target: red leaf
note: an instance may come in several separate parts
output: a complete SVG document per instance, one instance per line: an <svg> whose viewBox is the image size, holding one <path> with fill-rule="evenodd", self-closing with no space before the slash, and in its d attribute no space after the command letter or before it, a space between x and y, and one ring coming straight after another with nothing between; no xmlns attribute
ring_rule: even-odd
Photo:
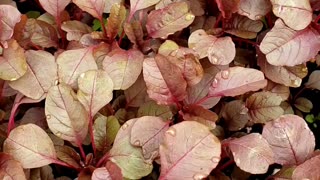
<svg viewBox="0 0 320 180"><path fill-rule="evenodd" d="M213 169L217 166L220 160L221 149L221 145L217 137L212 134L207 126L201 124L197 122L191 121L184 121L173 126L168 129L165 134L164 141L160 146L161 169L160 180L169 179L202 179L208 176Z"/></svg>
<svg viewBox="0 0 320 180"><path fill-rule="evenodd" d="M296 167L296 168L293 172L292 179L295 180L305 179L316 180L320 179L320 173L319 175L320 169L320 165L319 167L320 161L320 155L316 155L318 156L315 156L306 161L302 164Z"/></svg>
<svg viewBox="0 0 320 180"><path fill-rule="evenodd" d="M102 15L104 11L106 1L104 0L72 0L72 2L76 4L78 7L84 11L88 12L90 14L94 17L100 19L98 20L102 20Z"/></svg>
<svg viewBox="0 0 320 180"><path fill-rule="evenodd" d="M266 123L264 127L262 135L268 142L274 153L275 157L275 162L282 165L297 165L302 163L309 158L312 154L314 150L315 146L315 138L313 134L304 120L298 116L294 115L285 115L271 122Z"/></svg>
<svg viewBox="0 0 320 180"><path fill-rule="evenodd" d="M0 179L6 180L26 180L26 176L25 175L22 167L19 161L15 160L13 157L8 154L0 152Z"/></svg>
<svg viewBox="0 0 320 180"><path fill-rule="evenodd" d="M231 18L232 14L238 11L240 0L216 0L216 2L220 11L221 11L223 17L228 19Z"/></svg>
<svg viewBox="0 0 320 180"><path fill-rule="evenodd" d="M0 30L1 28L0 35L0 42L5 41L11 38L13 34L14 30L14 26L21 20L21 15L17 8L14 7L10 5L0 5Z"/></svg>
<svg viewBox="0 0 320 180"><path fill-rule="evenodd" d="M255 1L249 0L240 0L240 2L238 12L240 14L246 16L251 19L254 20L258 20L262 18L264 16L271 10L271 4L269 0L253 0Z"/></svg>
<svg viewBox="0 0 320 180"><path fill-rule="evenodd" d="M39 0L39 1L41 5L45 10L47 12L56 18L57 21L61 21L60 16L62 12L65 8L71 1L72 0Z"/></svg>
<svg viewBox="0 0 320 180"><path fill-rule="evenodd" d="M154 5L160 1L161 0L147 0L149 1L141 0L130 0L130 16L134 16L133 15L136 11L144 9L153 5Z"/></svg>

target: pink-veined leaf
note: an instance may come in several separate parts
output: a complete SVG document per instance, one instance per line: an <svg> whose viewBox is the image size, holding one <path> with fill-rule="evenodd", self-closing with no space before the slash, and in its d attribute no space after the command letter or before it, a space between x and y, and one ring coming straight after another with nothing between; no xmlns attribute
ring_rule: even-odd
<svg viewBox="0 0 320 180"><path fill-rule="evenodd" d="M317 70L313 71L310 75L308 80L304 85L308 88L312 89L316 89L320 90L320 70Z"/></svg>
<svg viewBox="0 0 320 180"><path fill-rule="evenodd" d="M120 90L118 89L124 90L128 89L131 85L133 85L138 78L141 72L144 58L144 56L139 50L131 49L127 51L118 48L114 50L107 55L103 61L103 68L109 75L113 81L115 90Z"/></svg>
<svg viewBox="0 0 320 180"><path fill-rule="evenodd" d="M126 9L124 6L124 5L117 4L113 4L111 9L110 14L107 20L107 22L108 22L106 26L107 32L106 31L107 35L108 38L113 40L117 35L120 29L121 30L122 30L122 26L124 21L125 21L126 15Z"/></svg>
<svg viewBox="0 0 320 180"><path fill-rule="evenodd" d="M27 125L22 125L12 130L8 137L5 141L3 147L3 151L11 155L15 159L20 162L23 168L35 168L47 165L56 161L56 154L53 143L50 138L44 130L37 126L33 124L25 124Z"/></svg>
<svg viewBox="0 0 320 180"><path fill-rule="evenodd" d="M100 19L98 20L102 20L102 15L104 11L106 1L104 0L72 0L72 2L76 4L78 7L84 11L88 12L90 14L94 17Z"/></svg>
<svg viewBox="0 0 320 180"><path fill-rule="evenodd" d="M17 22L18 23L21 19L21 14L18 10L18 9L10 5L0 5L0 30L1 28L0 35L0 42L5 41L9 39L13 36L14 28Z"/></svg>
<svg viewBox="0 0 320 180"><path fill-rule="evenodd" d="M3 53L0 57L0 78L4 80L13 81L18 79L24 75L28 69L25 56L24 49L20 47L20 45L14 40L10 40L6 43L8 43L8 47L3 49Z"/></svg>
<svg viewBox="0 0 320 180"><path fill-rule="evenodd" d="M70 165L75 168L81 168L81 165L80 167L79 163L81 160L80 155L72 148L68 146L55 146L55 149L57 156L58 159Z"/></svg>
<svg viewBox="0 0 320 180"><path fill-rule="evenodd" d="M186 91L187 83L183 77L182 73L178 66L175 65L168 61L166 57L162 55L158 54L153 58L148 58L144 60L143 65L143 73L144 79L146 83L147 88L147 92L150 98L155 100L157 103L166 105L170 104L174 104L176 102L181 101L186 97Z"/></svg>
<svg viewBox="0 0 320 180"><path fill-rule="evenodd" d="M229 102L223 107L222 112L222 116L226 125L228 130L231 131L236 131L240 130L245 127L245 126L249 120L248 108L246 107L244 102L241 100L235 100L230 102Z"/></svg>
<svg viewBox="0 0 320 180"><path fill-rule="evenodd" d="M130 16L133 16L136 11L144 9L156 4L161 0L147 0L149 1L141 0L130 0Z"/></svg>
<svg viewBox="0 0 320 180"><path fill-rule="evenodd" d="M169 4L168 6L162 9L151 11L151 12L148 16L146 27L149 35L153 38L165 38L169 35L181 30L186 27L190 25L193 21L195 17L190 11L190 7L189 7L188 3L184 2L177 2Z"/></svg>
<svg viewBox="0 0 320 180"><path fill-rule="evenodd" d="M0 179L7 180L27 180L22 167L19 161L15 160L13 157L8 154L0 152Z"/></svg>
<svg viewBox="0 0 320 180"><path fill-rule="evenodd" d="M126 98L127 104L126 106L135 107L139 107L149 99L147 93L146 88L146 84L143 78L143 76L141 73L140 75L134 84L124 91L124 94Z"/></svg>
<svg viewBox="0 0 320 180"><path fill-rule="evenodd" d="M65 8L71 1L72 0L39 0L39 1L41 5L47 13L48 13L55 17L57 21L61 21L60 17L62 12Z"/></svg>
<svg viewBox="0 0 320 180"><path fill-rule="evenodd" d="M221 150L221 146L220 142L216 136L211 133L209 128L206 126L194 121L184 121L182 122L170 127L165 134L163 143L160 146L161 169L160 178L158 179L202 179L208 176L213 169L217 166L220 160Z"/></svg>
<svg viewBox="0 0 320 180"><path fill-rule="evenodd" d="M311 23L312 19L312 9L309 0L292 0L288 1L278 0L269 0L272 4L273 9L273 13L278 17L279 17L283 20L286 25L295 30L301 30L305 28Z"/></svg>
<svg viewBox="0 0 320 180"><path fill-rule="evenodd" d="M89 114L92 118L100 109L111 101L113 96L113 82L111 78L109 77L108 73L102 70L90 70L80 75L79 79L78 77L78 82L79 90L77 91L77 95L78 99L89 113Z"/></svg>
<svg viewBox="0 0 320 180"><path fill-rule="evenodd" d="M195 31L189 36L188 41L188 47L196 51L201 59L208 56L208 51L209 47L218 39L215 36L209 35L202 29L200 29Z"/></svg>
<svg viewBox="0 0 320 180"><path fill-rule="evenodd" d="M261 174L266 173L270 165L274 163L274 155L268 143L260 134L256 133L251 133L240 138L234 139L227 141L227 144L231 151L235 162L238 167L243 170L252 174Z"/></svg>
<svg viewBox="0 0 320 180"><path fill-rule="evenodd" d="M162 105L157 104L155 101L152 100L148 100L150 101L146 102L140 106L137 113L137 117L149 116L153 116L160 117L164 120L167 120L171 119L174 115L172 108L170 106Z"/></svg>
<svg viewBox="0 0 320 180"><path fill-rule="evenodd" d="M121 180L123 179L122 175L121 170L117 165L110 161L108 161L105 166L105 167L98 168L94 170L92 176L92 180Z"/></svg>
<svg viewBox="0 0 320 180"><path fill-rule="evenodd" d="M83 73L89 70L95 70L97 69L97 65L93 56L92 48L84 48L80 49L70 50L65 51L58 55L57 59L56 61L58 65L58 69L59 81L71 85L72 88L76 88L78 87L77 82L78 77Z"/></svg>
<svg viewBox="0 0 320 180"><path fill-rule="evenodd" d="M47 120L48 125L53 134L65 140L73 142L77 144L77 145L81 145L82 142L86 137L88 131L88 127L89 121L87 112L80 102L76 99L76 95L73 91L70 86L63 84L59 84L58 86L54 86L50 88L46 98L45 107L45 112Z"/></svg>
<svg viewBox="0 0 320 180"><path fill-rule="evenodd" d="M220 11L221 12L223 17L229 19L232 15L234 13L238 11L239 7L240 0L216 0L216 2Z"/></svg>
<svg viewBox="0 0 320 180"><path fill-rule="evenodd" d="M291 29L285 25L281 19L278 19L275 23L274 27L268 32L262 41L260 45L260 49L266 56L268 62L273 65L278 66L293 66L304 63L308 61L312 58L314 58L320 49L320 36L318 32L311 27L305 29L300 31L296 31Z"/></svg>
<svg viewBox="0 0 320 180"><path fill-rule="evenodd" d="M130 142L132 145L137 146L142 148L142 152L145 159L149 159L153 160L159 156L159 147L164 137L165 132L167 131L169 127L169 123L164 121L161 117L149 116L145 116L138 118L138 119L134 124L131 131Z"/></svg>
<svg viewBox="0 0 320 180"><path fill-rule="evenodd" d="M133 126L139 118L135 118L135 119L128 120L127 122L123 124L118 133L116 137L112 148L109 152L110 156L110 160L116 164L121 170L123 177L133 179L139 179L147 175L152 171L153 167L152 162L150 161L146 161L144 157L143 156L142 148L133 146L130 142L130 137L132 130Z"/></svg>
<svg viewBox="0 0 320 180"><path fill-rule="evenodd" d="M253 0L255 1L249 0L240 0L239 9L238 8L238 13L249 18L253 20L258 20L262 18L264 16L270 11L272 7L270 1L268 0Z"/></svg>
<svg viewBox="0 0 320 180"><path fill-rule="evenodd" d="M320 173L319 175L320 169L320 165L319 167L320 161L320 155L317 155L307 160L302 164L296 167L293 172L292 179L295 180L305 179L316 180L320 179Z"/></svg>
<svg viewBox="0 0 320 180"><path fill-rule="evenodd" d="M275 83L272 81L268 81L268 83L266 87L263 89L266 91L268 91L276 94L281 97L283 101L287 100L289 98L290 94L290 88L287 86L280 84Z"/></svg>
<svg viewBox="0 0 320 180"><path fill-rule="evenodd" d="M262 136L269 142L270 146L274 153L275 162L282 165L297 165L302 163L306 160L311 157L315 147L315 138L312 132L309 128L304 119L298 116L294 115L284 115L279 118L271 122L266 123L263 129Z"/></svg>
<svg viewBox="0 0 320 180"><path fill-rule="evenodd" d="M250 119L253 123L265 123L269 121L271 121L283 115L284 111L281 107L280 105L282 101L282 98L276 94L269 92L256 92L246 99L246 107L247 107L249 111L248 112Z"/></svg>
<svg viewBox="0 0 320 180"><path fill-rule="evenodd" d="M17 90L26 96L33 99L37 99L44 98L44 95L48 92L49 88L55 85L58 78L57 75L57 67L54 56L48 52L40 50L39 51L29 50L25 52L28 68L26 73L20 78L14 81L12 81L8 84L14 89Z"/></svg>
<svg viewBox="0 0 320 180"><path fill-rule="evenodd" d="M268 81L264 78L264 74L262 72L255 69L239 67L231 67L231 68L221 71L216 75L209 89L209 96L215 96L213 97L224 96L235 96L243 94L250 91L256 91L266 86Z"/></svg>
<svg viewBox="0 0 320 180"><path fill-rule="evenodd" d="M61 28L63 30L68 33L66 37L68 41L73 41L71 40L79 41L84 34L91 33L92 31L91 27L90 27L86 24L79 21L74 20L72 21L66 21L62 23Z"/></svg>

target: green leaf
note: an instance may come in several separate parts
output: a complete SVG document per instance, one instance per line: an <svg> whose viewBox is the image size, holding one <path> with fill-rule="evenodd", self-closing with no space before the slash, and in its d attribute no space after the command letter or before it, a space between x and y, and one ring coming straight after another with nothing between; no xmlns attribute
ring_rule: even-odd
<svg viewBox="0 0 320 180"><path fill-rule="evenodd" d="M36 11L28 11L26 14L28 18L34 18L35 19L39 17L40 16L40 12Z"/></svg>
<svg viewBox="0 0 320 180"><path fill-rule="evenodd" d="M314 123L315 119L314 115L312 114L308 114L307 116L306 114L305 120L309 123Z"/></svg>

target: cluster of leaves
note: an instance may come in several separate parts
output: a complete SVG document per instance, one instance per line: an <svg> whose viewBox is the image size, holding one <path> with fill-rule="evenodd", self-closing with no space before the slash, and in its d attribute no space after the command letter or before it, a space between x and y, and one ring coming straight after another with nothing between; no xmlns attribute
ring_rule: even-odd
<svg viewBox="0 0 320 180"><path fill-rule="evenodd" d="M53 172L64 166L74 170L79 179L139 179L147 176L151 179L226 179L239 176L248 177L252 174L264 174L276 179L320 179L320 154L315 148L315 137L302 117L313 108L312 102L298 93L293 97L289 88L320 89L320 71L313 71L305 84L301 80L308 75L307 62L318 63L317 56L320 47L319 0L214 0L132 0L128 1L114 0L34 0L35 5L44 9L45 13L31 11L22 15L12 0L0 1L0 73L1 83L0 140L1 144L0 161L0 179L54 179ZM320 117L309 114L306 121L313 123ZM224 171L234 164L232 173ZM261 127L261 131L251 128L256 126ZM64 176L56 179L69 179Z"/></svg>

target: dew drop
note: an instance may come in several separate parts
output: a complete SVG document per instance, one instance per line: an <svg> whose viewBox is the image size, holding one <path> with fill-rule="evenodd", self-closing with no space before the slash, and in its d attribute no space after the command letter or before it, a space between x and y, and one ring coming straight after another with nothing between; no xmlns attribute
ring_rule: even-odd
<svg viewBox="0 0 320 180"><path fill-rule="evenodd" d="M18 79L17 78L14 78L10 79L10 81L14 81Z"/></svg>
<svg viewBox="0 0 320 180"><path fill-rule="evenodd" d="M187 21L190 21L194 19L196 17L192 14L187 14L185 17L186 22Z"/></svg>
<svg viewBox="0 0 320 180"><path fill-rule="evenodd" d="M129 125L126 123L122 125L122 129L125 130Z"/></svg>
<svg viewBox="0 0 320 180"><path fill-rule="evenodd" d="M256 15L255 18L256 19L258 20L262 18L262 16L260 15Z"/></svg>
<svg viewBox="0 0 320 180"><path fill-rule="evenodd" d="M216 64L218 61L218 60L215 56L211 55L210 58L210 60L212 64Z"/></svg>
<svg viewBox="0 0 320 180"><path fill-rule="evenodd" d="M296 87L300 86L301 82L301 79L294 79L296 80L291 80L291 84L295 87Z"/></svg>
<svg viewBox="0 0 320 180"><path fill-rule="evenodd" d="M175 128L171 128L173 127L169 128L166 132L168 134L172 136L175 136L176 135L176 131Z"/></svg>
<svg viewBox="0 0 320 180"><path fill-rule="evenodd" d="M241 115L244 115L248 113L249 109L245 107L243 107L240 112Z"/></svg>
<svg viewBox="0 0 320 180"><path fill-rule="evenodd" d="M207 175L202 174L198 173L194 175L193 178L195 180L201 180L207 177Z"/></svg>
<svg viewBox="0 0 320 180"><path fill-rule="evenodd" d="M215 88L216 87L218 86L218 80L215 78L213 81L211 86Z"/></svg>
<svg viewBox="0 0 320 180"><path fill-rule="evenodd" d="M221 77L224 79L228 79L230 74L229 70L223 70L221 73Z"/></svg>
<svg viewBox="0 0 320 180"><path fill-rule="evenodd" d="M54 134L58 137L61 137L62 135L62 133L60 132L58 132Z"/></svg>
<svg viewBox="0 0 320 180"><path fill-rule="evenodd" d="M46 114L46 118L48 121L51 117L51 115L49 113L47 116Z"/></svg>
<svg viewBox="0 0 320 180"><path fill-rule="evenodd" d="M235 162L237 163L235 164L240 164L240 159L238 158L236 158Z"/></svg>
<svg viewBox="0 0 320 180"><path fill-rule="evenodd" d="M276 120L274 120L272 124L273 124L273 126L277 128L281 128L282 127L280 122L277 118Z"/></svg>
<svg viewBox="0 0 320 180"><path fill-rule="evenodd" d="M136 146L140 146L141 144L139 140L136 140L133 144Z"/></svg>
<svg viewBox="0 0 320 180"><path fill-rule="evenodd" d="M79 76L82 78L84 78L85 74L86 73L83 73Z"/></svg>
<svg viewBox="0 0 320 180"><path fill-rule="evenodd" d="M308 68L306 67L304 67L300 70L303 72L307 72L308 70Z"/></svg>
<svg viewBox="0 0 320 180"><path fill-rule="evenodd" d="M210 159L212 160L211 161L214 163L219 163L220 159L219 157L214 157Z"/></svg>
<svg viewBox="0 0 320 180"><path fill-rule="evenodd" d="M54 84L57 85L58 85L59 81L58 79L56 80L55 80Z"/></svg>

